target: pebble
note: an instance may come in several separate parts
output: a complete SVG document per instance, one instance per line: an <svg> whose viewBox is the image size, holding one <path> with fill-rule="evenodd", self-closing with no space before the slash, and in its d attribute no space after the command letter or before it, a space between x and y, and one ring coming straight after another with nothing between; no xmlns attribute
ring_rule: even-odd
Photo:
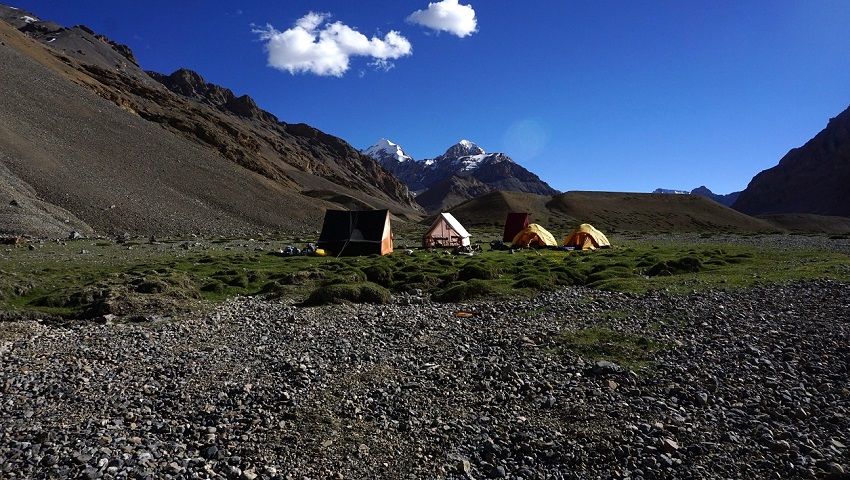
<svg viewBox="0 0 850 480"><path fill-rule="evenodd" d="M391 305L343 305L303 308L285 300L267 301L254 297L236 298L197 318L146 323L108 322L50 326L32 320L0 321L0 478L228 478L248 480L298 478L670 478L848 478L850 430L850 285L824 279L779 286L761 286L745 290L712 290L681 295L657 291L638 295L570 287L528 298L454 305L399 300ZM598 326L650 338L661 347L645 369L632 370L609 359L584 358L559 346L560 332ZM473 317L457 318L459 310L478 312Z"/></svg>

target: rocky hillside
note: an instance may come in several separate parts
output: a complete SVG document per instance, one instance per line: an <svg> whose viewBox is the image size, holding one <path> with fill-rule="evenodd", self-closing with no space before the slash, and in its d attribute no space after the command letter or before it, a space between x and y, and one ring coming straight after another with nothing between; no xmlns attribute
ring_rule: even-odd
<svg viewBox="0 0 850 480"><path fill-rule="evenodd" d="M782 158L778 165L762 172L755 176L733 205L736 210L753 215L762 214L801 213L850 217L850 107L829 121L824 129L801 147L793 149Z"/></svg>
<svg viewBox="0 0 850 480"><path fill-rule="evenodd" d="M468 177L453 175L433 185L425 191L416 196L416 200L427 212L434 213L447 210L469 199L479 197L490 192L496 191L496 188L473 177Z"/></svg>
<svg viewBox="0 0 850 480"><path fill-rule="evenodd" d="M416 200L430 212L447 208L464 200L494 190L522 192L545 195L558 193L537 176L515 162L508 156L503 153L486 153L482 148L470 141L462 140L448 149L444 154L432 159L415 160L404 152L399 146L385 139L381 139L374 145L362 151L400 179L412 190L420 193Z"/></svg>
<svg viewBox="0 0 850 480"><path fill-rule="evenodd" d="M689 194L696 195L701 195L725 206L731 207L737 199L741 192L734 192L727 194L717 194L713 192L705 186L701 186L694 189Z"/></svg>
<svg viewBox="0 0 850 480"><path fill-rule="evenodd" d="M423 212L402 182L344 141L304 124L287 124L259 108L248 95L238 97L226 88L206 83L199 74L184 69L167 76L142 70L129 48L98 35L83 25L67 28L38 18L35 14L0 5L0 87L4 93L0 108L0 233L51 236L69 228L99 233L166 234L308 229L320 226L324 210L355 204L371 208L388 208L399 217L418 219Z"/></svg>

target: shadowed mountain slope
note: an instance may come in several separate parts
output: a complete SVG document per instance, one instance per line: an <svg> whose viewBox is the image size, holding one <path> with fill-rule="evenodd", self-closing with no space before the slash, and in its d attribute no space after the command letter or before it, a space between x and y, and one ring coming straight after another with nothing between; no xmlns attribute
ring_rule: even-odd
<svg viewBox="0 0 850 480"><path fill-rule="evenodd" d="M830 119L826 127L813 138L800 147L791 150L780 160L779 164L756 175L734 203L733 208L751 215L788 213L795 213L850 217L850 107L834 118Z"/></svg>
<svg viewBox="0 0 850 480"><path fill-rule="evenodd" d="M433 185L425 191L419 194L416 198L417 202L428 212L433 213L444 211L468 199L478 197L486 193L494 191L495 188L472 177L464 177L453 175Z"/></svg>

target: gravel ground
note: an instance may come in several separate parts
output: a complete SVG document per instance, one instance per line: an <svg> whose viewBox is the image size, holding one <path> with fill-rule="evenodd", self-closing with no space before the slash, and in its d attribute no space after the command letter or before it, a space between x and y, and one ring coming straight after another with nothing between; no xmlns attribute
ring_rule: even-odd
<svg viewBox="0 0 850 480"><path fill-rule="evenodd" d="M397 297L394 304L300 308L290 304L238 297L202 318L158 323L84 324L59 327L32 321L0 322L0 478L622 478L848 478L850 467L850 324L850 285L825 280L731 292L632 295L571 288L520 300L462 305L437 304L418 297ZM650 366L635 372L557 349L558 333L589 326L603 326L635 335L645 335L662 344ZM475 312L469 319L457 316L458 310Z"/></svg>

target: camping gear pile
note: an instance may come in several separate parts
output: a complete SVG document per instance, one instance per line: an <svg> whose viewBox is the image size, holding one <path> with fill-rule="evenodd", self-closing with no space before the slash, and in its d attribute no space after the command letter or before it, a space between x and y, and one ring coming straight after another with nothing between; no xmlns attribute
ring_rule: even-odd
<svg viewBox="0 0 850 480"><path fill-rule="evenodd" d="M279 256L283 256L287 257L294 256L325 256L326 252L322 249L318 248L312 243L307 243L304 247L300 249L292 245L287 246L274 253Z"/></svg>

